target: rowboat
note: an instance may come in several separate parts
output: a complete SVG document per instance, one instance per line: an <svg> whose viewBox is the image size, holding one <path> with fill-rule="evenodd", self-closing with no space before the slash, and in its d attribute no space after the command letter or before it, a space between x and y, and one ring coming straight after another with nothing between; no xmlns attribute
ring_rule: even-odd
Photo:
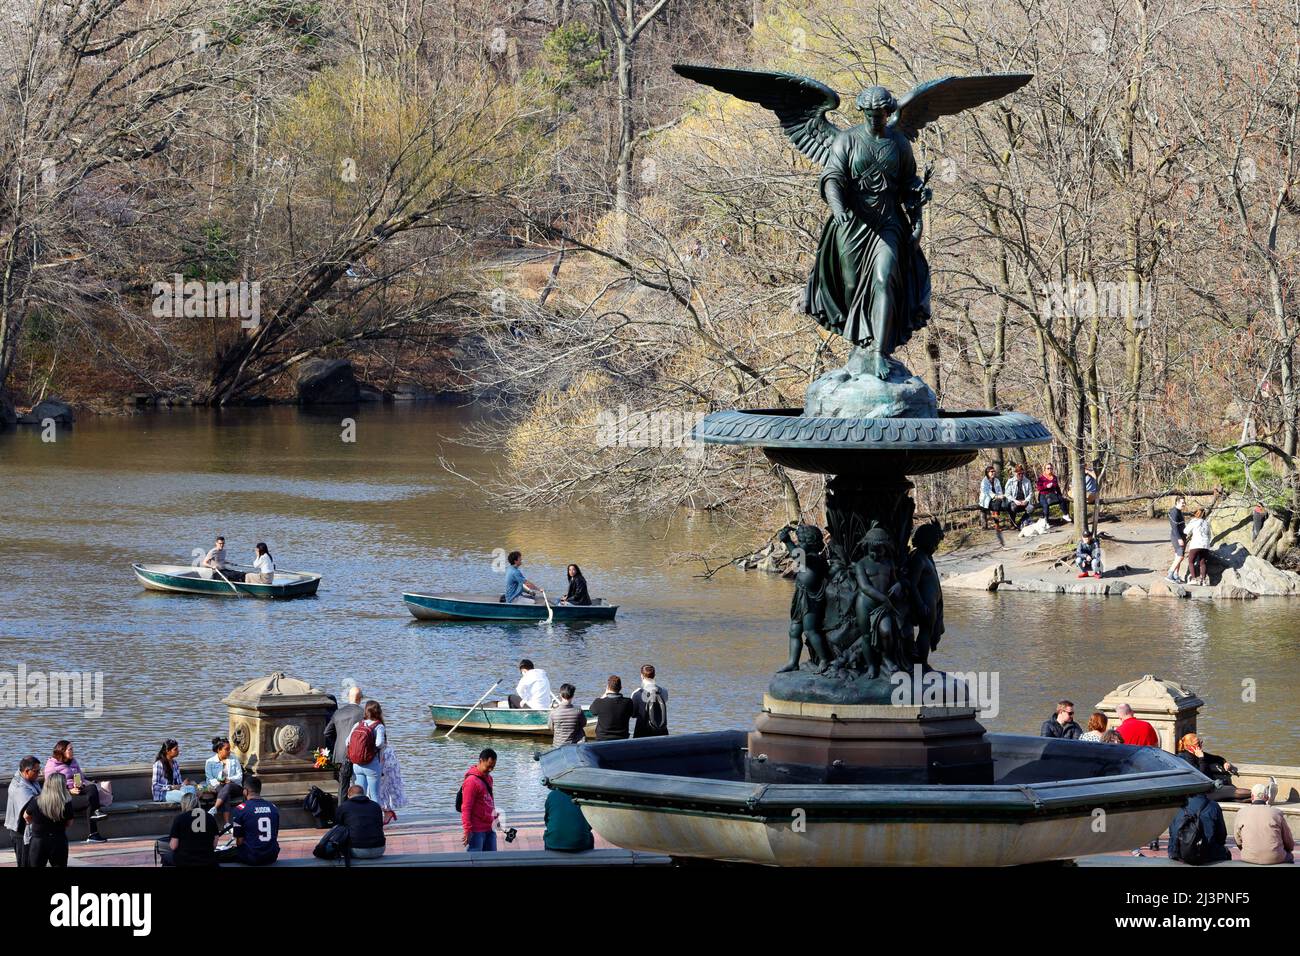
<svg viewBox="0 0 1300 956"><path fill-rule="evenodd" d="M285 599L315 595L320 582L320 574L276 570L271 584L262 584L226 580L209 568L181 565L153 565L133 564L132 568L137 578L146 589L165 592L217 596L235 597L240 594L263 598Z"/></svg>
<svg viewBox="0 0 1300 956"><path fill-rule="evenodd" d="M461 594L429 594L403 593L403 600L414 617L423 620L545 621L548 615L547 606L542 602L520 602L504 603L496 596ZM619 605L612 605L597 599L592 605L582 606L551 603L555 621L594 620L614 620Z"/></svg>
<svg viewBox="0 0 1300 956"><path fill-rule="evenodd" d="M547 711L525 708L511 708L487 703L479 706L465 705L429 705L430 712L436 726L450 728L463 718L463 722L459 724L458 732L466 730L485 733L539 736L550 736L552 732L547 725ZM583 710L587 720L585 731L587 737L595 736L596 718L589 710Z"/></svg>

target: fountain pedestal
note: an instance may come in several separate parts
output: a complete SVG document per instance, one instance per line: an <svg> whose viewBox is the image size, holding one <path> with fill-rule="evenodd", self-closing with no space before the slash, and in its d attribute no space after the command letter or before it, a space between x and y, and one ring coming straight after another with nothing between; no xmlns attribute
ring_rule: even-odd
<svg viewBox="0 0 1300 956"><path fill-rule="evenodd" d="M910 706L888 704L828 704L781 700L766 694L763 709L748 737L749 773L752 780L776 783L965 784L991 784L993 780L992 750L974 708Z"/></svg>

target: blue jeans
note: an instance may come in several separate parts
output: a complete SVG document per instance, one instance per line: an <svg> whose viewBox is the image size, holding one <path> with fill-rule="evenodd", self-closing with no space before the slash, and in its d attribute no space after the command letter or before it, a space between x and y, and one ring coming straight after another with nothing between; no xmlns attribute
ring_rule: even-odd
<svg viewBox="0 0 1300 956"><path fill-rule="evenodd" d="M485 832L472 832L466 849L469 851L497 851L497 843L495 830Z"/></svg>
<svg viewBox="0 0 1300 956"><path fill-rule="evenodd" d="M364 765L353 764L354 783L363 787L368 798L377 803L379 799L379 788L381 772L381 759L377 756L370 764Z"/></svg>

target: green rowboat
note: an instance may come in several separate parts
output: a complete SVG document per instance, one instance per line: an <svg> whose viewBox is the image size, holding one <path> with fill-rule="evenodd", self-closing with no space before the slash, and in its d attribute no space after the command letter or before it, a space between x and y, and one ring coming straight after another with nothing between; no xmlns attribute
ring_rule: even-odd
<svg viewBox="0 0 1300 956"><path fill-rule="evenodd" d="M316 595L321 576L317 574L277 570L273 576L273 584L260 584L237 581L227 581L210 569L183 565L151 565L133 564L132 568L137 578L146 589L165 592L230 597L249 595L260 598L283 599Z"/></svg>
<svg viewBox="0 0 1300 956"><path fill-rule="evenodd" d="M413 617L422 620L532 621L547 621L548 609L544 602L522 599L507 605L496 596L477 594L425 594L408 592L403 594L403 599ZM550 603L550 616L555 621L598 620L614 620L619 605L610 605L602 599L595 599L591 605L582 606Z"/></svg>
<svg viewBox="0 0 1300 956"><path fill-rule="evenodd" d="M457 732L466 730L484 733L550 737L551 731L546 724L548 711L525 708L498 707L489 703L480 706L464 705L430 705L430 712L437 727L449 729L464 718L457 728ZM594 737L597 718L588 710L584 710L587 720L585 732L588 737Z"/></svg>

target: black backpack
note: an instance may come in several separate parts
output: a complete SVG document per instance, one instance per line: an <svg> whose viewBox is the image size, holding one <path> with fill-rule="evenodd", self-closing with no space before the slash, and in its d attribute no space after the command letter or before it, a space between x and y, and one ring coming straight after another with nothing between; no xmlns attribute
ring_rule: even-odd
<svg viewBox="0 0 1300 956"><path fill-rule="evenodd" d="M1192 865L1200 865L1206 862L1206 835L1203 829L1200 813L1193 813L1188 818L1176 836L1178 857L1182 862Z"/></svg>
<svg viewBox="0 0 1300 956"><path fill-rule="evenodd" d="M314 818L318 829L328 828L333 823L336 810L336 798L332 795L325 792L318 787L312 786L309 790L303 802L304 810Z"/></svg>
<svg viewBox="0 0 1300 956"><path fill-rule="evenodd" d="M660 691L657 688L653 695L648 695L642 692L646 726L657 731L662 730L667 727L666 704Z"/></svg>
<svg viewBox="0 0 1300 956"><path fill-rule="evenodd" d="M335 825L321 839L313 850L313 855L319 859L330 860L343 859L346 866L350 866L350 838L348 829L341 825Z"/></svg>

